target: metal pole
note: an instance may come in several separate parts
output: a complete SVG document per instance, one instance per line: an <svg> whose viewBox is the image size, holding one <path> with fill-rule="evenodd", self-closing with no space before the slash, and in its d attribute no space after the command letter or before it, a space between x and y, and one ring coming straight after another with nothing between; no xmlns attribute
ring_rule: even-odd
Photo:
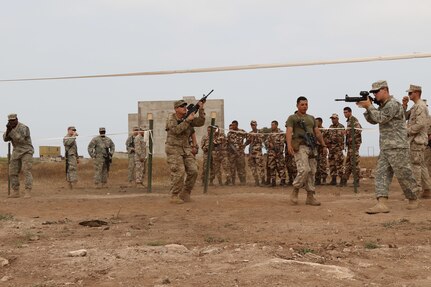
<svg viewBox="0 0 431 287"><path fill-rule="evenodd" d="M11 142L8 142L8 165L7 169L8 183L8 196L10 196L10 189L11 185L9 172L10 168L11 152Z"/></svg>
<svg viewBox="0 0 431 287"><path fill-rule="evenodd" d="M209 145L208 152L207 163L205 172L204 187L204 193L207 193L208 189L208 181L210 173L210 171L212 156L213 144L214 130L216 115L215 111L214 113L213 111L211 114L211 123L209 141Z"/></svg>
<svg viewBox="0 0 431 287"><path fill-rule="evenodd" d="M355 123L351 117L351 129L352 147L351 162L352 166L353 178L354 192L357 193L358 191L358 185L357 187L358 180L358 176L356 168L356 153L355 134Z"/></svg>
<svg viewBox="0 0 431 287"><path fill-rule="evenodd" d="M152 168L153 148L153 117L152 113L148 113L147 117L149 121L149 134L150 132L149 139L149 146L148 165L148 192L151 193L152 191Z"/></svg>

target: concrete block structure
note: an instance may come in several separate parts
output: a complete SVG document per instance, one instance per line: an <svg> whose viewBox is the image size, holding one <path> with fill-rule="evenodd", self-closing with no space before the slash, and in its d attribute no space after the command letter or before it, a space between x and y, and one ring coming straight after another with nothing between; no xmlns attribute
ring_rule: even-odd
<svg viewBox="0 0 431 287"><path fill-rule="evenodd" d="M128 128L130 132L134 126L140 126L145 128L149 128L148 119L148 114L152 113L154 121L153 134L153 142L154 152L153 156L158 157L166 157L164 148L166 137L165 125L168 115L174 112L173 104L175 100L169 101L138 101L138 113L128 115ZM206 133L207 128L211 122L211 112L216 112L216 126L224 127L224 99L208 99L205 105L206 119L204 127L196 128L197 139L199 144L203 135ZM198 99L194 97L182 97L188 104L193 103L197 103Z"/></svg>

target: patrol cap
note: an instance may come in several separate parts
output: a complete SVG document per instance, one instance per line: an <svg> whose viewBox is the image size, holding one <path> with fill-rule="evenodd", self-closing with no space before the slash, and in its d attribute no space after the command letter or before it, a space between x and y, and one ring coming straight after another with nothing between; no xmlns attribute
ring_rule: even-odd
<svg viewBox="0 0 431 287"><path fill-rule="evenodd" d="M250 125L257 125L257 121L255 120L251 120Z"/></svg>
<svg viewBox="0 0 431 287"><path fill-rule="evenodd" d="M134 126L133 129L133 131L139 131L140 128L138 126Z"/></svg>
<svg viewBox="0 0 431 287"><path fill-rule="evenodd" d="M407 92L422 91L422 87L417 85L413 85L411 84L408 90L405 91Z"/></svg>
<svg viewBox="0 0 431 287"><path fill-rule="evenodd" d="M334 113L333 113L330 118L332 119L333 118L339 118L338 114Z"/></svg>
<svg viewBox="0 0 431 287"><path fill-rule="evenodd" d="M177 108L183 106L187 106L187 102L186 102L183 100L177 100L179 101L175 101L174 104L174 108Z"/></svg>
<svg viewBox="0 0 431 287"><path fill-rule="evenodd" d="M100 127L99 129L99 133L102 132L106 132L106 129L104 127Z"/></svg>
<svg viewBox="0 0 431 287"><path fill-rule="evenodd" d="M75 126L70 126L69 125L68 130L72 130L76 131L76 130Z"/></svg>
<svg viewBox="0 0 431 287"><path fill-rule="evenodd" d="M17 114L13 113L8 115L8 120L16 120L17 118Z"/></svg>
<svg viewBox="0 0 431 287"><path fill-rule="evenodd" d="M372 90L371 88L370 93L376 92L382 88L387 88L388 86L387 82L385 80L381 80L381 81L374 82L372 85Z"/></svg>

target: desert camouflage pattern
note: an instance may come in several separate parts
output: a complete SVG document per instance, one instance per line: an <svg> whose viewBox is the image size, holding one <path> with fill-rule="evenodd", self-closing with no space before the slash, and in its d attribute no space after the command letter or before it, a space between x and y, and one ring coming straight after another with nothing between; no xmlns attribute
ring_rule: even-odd
<svg viewBox="0 0 431 287"><path fill-rule="evenodd" d="M144 182L144 178L146 170L147 156L147 144L144 138L144 135L140 134L138 134L134 139L134 158L135 180L137 184L143 184Z"/></svg>
<svg viewBox="0 0 431 287"><path fill-rule="evenodd" d="M129 182L133 182L135 179L135 154L134 141L135 137L134 135L130 135L127 139L125 143L127 152L128 154L128 180Z"/></svg>
<svg viewBox="0 0 431 287"><path fill-rule="evenodd" d="M65 148L66 154L67 154L68 168L66 176L66 180L71 183L76 183L78 180L77 172L78 160L78 154L76 141L76 137L71 137L67 134L64 138L63 140L63 144Z"/></svg>
<svg viewBox="0 0 431 287"><path fill-rule="evenodd" d="M231 173L230 175L231 170L230 166L228 153L227 140L226 135L222 132L218 132L215 134L214 141L213 161L214 167L214 173L217 178L220 185L222 184L222 174L224 173L227 182L231 179Z"/></svg>
<svg viewBox="0 0 431 287"><path fill-rule="evenodd" d="M269 169L269 173L271 181L276 180L276 174L278 174L279 178L285 181L286 177L286 170L284 154L284 149L286 142L285 133L279 129L272 131L267 135L266 146L268 151L267 164L267 168Z"/></svg>
<svg viewBox="0 0 431 287"><path fill-rule="evenodd" d="M258 131L255 134L252 130L251 132L247 134L246 141L246 145L248 145L249 150L248 165L252 173L255 182L264 181L265 177L265 172L264 159L263 155L262 150L264 143L264 135Z"/></svg>
<svg viewBox="0 0 431 287"><path fill-rule="evenodd" d="M331 176L338 176L342 177L344 172L344 167L343 169L344 161L344 157L343 153L345 142L345 138L344 133L345 135L344 125L340 123L336 124L332 124L323 134L324 139L326 144L328 148L328 158L330 173Z"/></svg>
<svg viewBox="0 0 431 287"><path fill-rule="evenodd" d="M108 155L108 151L112 156L115 151L115 145L109 137L105 136L103 137L99 135L93 138L90 142L88 146L88 152L90 156L94 159L94 166L95 170L94 183L97 185L101 183L106 185L107 181L108 175L107 165L105 159Z"/></svg>
<svg viewBox="0 0 431 287"><path fill-rule="evenodd" d="M288 174L288 185L293 184L293 182L295 178L297 175L297 170L296 163L294 157L287 152L287 146L286 144L285 154L285 158L286 166Z"/></svg>
<svg viewBox="0 0 431 287"><path fill-rule="evenodd" d="M353 172L356 172L356 174L359 178L360 164L360 159L359 152L360 146L362 142L362 135L361 137L362 130L359 130L362 128L358 121L356 117L352 116L347 119L346 140L347 152L343 178L347 181ZM355 142L355 150L353 150L353 135ZM355 171L353 168L353 160L355 160ZM354 133L352 131L352 126L355 128Z"/></svg>
<svg viewBox="0 0 431 287"><path fill-rule="evenodd" d="M325 180L325 182L328 175L328 152L327 148L325 148L319 143L317 143L317 153L316 162L317 160L316 174L315 176L316 180Z"/></svg>
<svg viewBox="0 0 431 287"><path fill-rule="evenodd" d="M315 192L315 187L314 183L317 164L316 158L312 156L313 153L309 147L305 145L300 145L299 150L294 153L295 162L297 167L297 175L294 180L293 186L297 188L304 188L308 192Z"/></svg>
<svg viewBox="0 0 431 287"><path fill-rule="evenodd" d="M201 142L201 148L203 152L203 160L201 178L202 183L204 183L205 179L206 167L208 163L208 159L209 145L210 141L209 139L209 135L207 134L202 137ZM214 167L214 162L213 158L214 150L211 155L209 180L211 184L213 182L215 178ZM214 144L214 139L213 142Z"/></svg>
<svg viewBox="0 0 431 287"><path fill-rule="evenodd" d="M247 134L244 129L239 129L235 131L229 131L227 136L227 140L229 155L229 160L231 171L230 173L231 177L231 181L234 185L235 181L236 175L237 172L241 184L245 184L246 182L245 162L244 143Z"/></svg>

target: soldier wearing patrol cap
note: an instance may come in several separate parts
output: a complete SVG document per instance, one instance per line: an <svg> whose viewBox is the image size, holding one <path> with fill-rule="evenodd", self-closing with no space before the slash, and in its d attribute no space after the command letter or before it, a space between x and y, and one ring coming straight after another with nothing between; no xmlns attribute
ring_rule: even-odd
<svg viewBox="0 0 431 287"><path fill-rule="evenodd" d="M88 153L94 160L95 173L94 180L96 188L101 188L106 187L109 169L110 162L115 151L115 146L113 142L110 138L106 136L106 129L102 127L99 130L99 136L94 137L91 141L88 146Z"/></svg>
<svg viewBox="0 0 431 287"><path fill-rule="evenodd" d="M199 102L199 108L198 117L192 112L184 121L183 118L187 113L187 103L183 100L174 101L174 106L175 112L168 115L166 123L167 138L165 144L165 149L167 157L167 162L169 166L171 174L171 185L170 190L172 203L183 203L191 200L190 195L196 181L198 174L198 169L195 157L192 153L192 147L188 141L194 132L194 127L200 127L204 125L205 121L204 102Z"/></svg>
<svg viewBox="0 0 431 287"><path fill-rule="evenodd" d="M13 148L11 159L9 166L9 174L11 182L12 192L10 195L11 198L16 198L20 197L19 186L20 186L19 179L19 174L22 168L25 179L25 190L24 197L27 198L31 197L31 192L33 180L31 172L32 166L32 159L34 151L30 135L30 131L28 127L20 122L18 122L17 114L9 114L8 116L7 131L2 135L5 142L11 141Z"/></svg>
<svg viewBox="0 0 431 287"><path fill-rule="evenodd" d="M249 150L248 165L252 172L255 182L255 186L260 186L260 184L265 185L265 174L264 161L262 151L264 140L263 135L257 128L257 123L254 119L250 123L251 128L251 132L247 134L246 139L245 146L249 145Z"/></svg>
<svg viewBox="0 0 431 287"><path fill-rule="evenodd" d="M137 135L138 135L139 131L139 127L135 126L133 129L131 134L127 139L125 144L128 155L128 181L130 185L134 185L135 181L135 151L134 140Z"/></svg>
<svg viewBox="0 0 431 287"><path fill-rule="evenodd" d="M343 169L344 157L343 153L345 140L345 127L339 121L339 117L337 113L333 113L330 118L332 122L329 128L324 134L325 141L328 148L328 158L330 170L330 174L332 179L329 185L337 185L337 175L341 181L343 174Z"/></svg>
<svg viewBox="0 0 431 287"><path fill-rule="evenodd" d="M379 81L372 84L372 88L369 92L374 94L375 98L381 105L376 109L370 100L362 101L357 103L358 106L366 109L364 115L366 120L372 124L379 124L379 131L380 137L379 141L380 149L377 165L375 181L375 190L377 201L376 205L366 210L367 214L386 213L390 211L386 204L389 196L389 186L394 175L396 176L405 196L409 201L406 209L414 209L418 207L417 194L420 190L416 180L413 175L410 162L409 153L409 144L407 138L407 127L405 121L404 110L401 103L389 94L389 89L386 81Z"/></svg>
<svg viewBox="0 0 431 287"><path fill-rule="evenodd" d="M137 135L134 139L134 157L135 165L134 163L135 175L135 181L137 186L140 187L145 187L144 182L144 177L146 169L147 155L147 140L145 137L145 129L141 126Z"/></svg>
<svg viewBox="0 0 431 287"><path fill-rule="evenodd" d="M63 138L63 144L65 148L66 172L66 179L69 185L69 188L72 189L76 184L78 180L77 174L78 156L76 138L78 134L74 126L69 126L67 131L67 135Z"/></svg>
<svg viewBox="0 0 431 287"><path fill-rule="evenodd" d="M407 128L408 138L410 145L410 158L412 166L413 174L423 193L421 195L422 198L430 198L431 194L430 190L431 186L431 182L427 166L424 159L425 151L428 144L429 111L427 105L421 98L422 92L422 87L415 85L411 85L407 91L408 95L403 97L403 106L407 122ZM408 101L410 100L415 103L407 112Z"/></svg>

